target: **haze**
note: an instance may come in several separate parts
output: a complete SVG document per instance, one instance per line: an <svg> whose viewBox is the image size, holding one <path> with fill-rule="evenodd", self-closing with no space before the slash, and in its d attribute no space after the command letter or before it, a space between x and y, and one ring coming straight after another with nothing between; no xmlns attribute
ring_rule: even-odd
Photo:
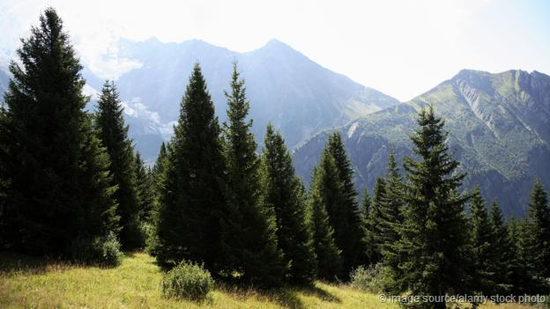
<svg viewBox="0 0 550 309"><path fill-rule="evenodd" d="M273 38L283 41L329 69L345 75L362 84L382 91L403 101L427 90L465 68L497 72L513 69L534 70L550 73L550 1L483 1L475 0L453 1L313 1L245 1L198 0L184 1L107 1L34 0L28 1L0 0L0 65L4 66L19 43L19 37L27 37L31 25L36 24L40 11L49 6L55 7L63 19L84 64L101 77L115 78L138 64L131 60L118 57L115 43L120 38L143 40L153 36L164 42L178 42L190 39L199 39L240 52L253 50L260 47Z"/></svg>

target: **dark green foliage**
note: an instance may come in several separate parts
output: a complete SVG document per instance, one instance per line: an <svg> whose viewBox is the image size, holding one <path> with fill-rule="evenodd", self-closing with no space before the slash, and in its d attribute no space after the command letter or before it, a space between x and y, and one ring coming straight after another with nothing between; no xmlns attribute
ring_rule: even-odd
<svg viewBox="0 0 550 309"><path fill-rule="evenodd" d="M388 158L388 173L385 182L381 182L379 187L375 193L376 205L377 203L376 212L377 218L374 220L377 225L377 232L375 236L375 241L383 258L384 265L393 267L397 267L398 259L394 244L399 240L398 228L403 222L402 211L404 205L403 196L403 183L398 169L393 150L390 150Z"/></svg>
<svg viewBox="0 0 550 309"><path fill-rule="evenodd" d="M473 267L472 282L474 291L486 295L493 295L496 291L496 284L492 279L494 275L491 263L493 254L495 237L493 227L487 211L485 200L483 198L478 187L476 187L469 202L471 215L470 225L472 241L472 257Z"/></svg>
<svg viewBox="0 0 550 309"><path fill-rule="evenodd" d="M8 231L4 245L29 254L54 255L65 254L70 257L70 245L77 239L102 239L116 229L118 218L115 213L117 206L112 197L116 188L111 186L108 172L109 160L91 126L91 117L83 111L88 99L82 92L85 83L79 72L82 68L69 41L67 34L62 31L62 22L54 9L48 8L40 18L40 26L32 28L30 38L22 40L22 47L16 52L21 62L11 62L10 69L13 77L5 97L5 107L0 116L1 180L8 181L4 189L2 217L7 219L2 223Z"/></svg>
<svg viewBox="0 0 550 309"><path fill-rule="evenodd" d="M499 205L496 200L494 200L491 207L490 214L490 219L493 231L493 240L491 246L491 257L489 270L492 274L491 279L496 284L495 291L496 294L505 295L511 291L512 286L511 277L513 265L513 257L514 251L510 239L508 228L504 221L502 212Z"/></svg>
<svg viewBox="0 0 550 309"><path fill-rule="evenodd" d="M142 247L144 243L144 237L141 232L139 220L140 203L137 190L136 171L132 142L127 136L128 128L124 123L123 110L115 84L111 81L106 81L103 86L101 95L98 101L98 110L95 125L103 145L106 149L111 162L110 169L112 177L112 185L119 187L114 196L118 203L117 213L120 217L120 223L121 227L120 238L122 245L125 249L132 249Z"/></svg>
<svg viewBox="0 0 550 309"><path fill-rule="evenodd" d="M228 102L228 123L225 129L225 155L227 167L227 199L228 212L223 221L222 252L225 266L239 273L241 282L265 287L281 285L284 271L282 251L278 248L276 229L276 220L272 205L261 205L260 162L255 152L257 146L251 131L252 121L246 119L249 111L249 103L246 99L244 82L240 77L235 63L231 83L231 92L226 94Z"/></svg>
<svg viewBox="0 0 550 309"><path fill-rule="evenodd" d="M396 250L399 254L400 263L398 268L392 268L394 281L391 288L396 291L409 291L414 295L444 295L448 293L459 293L465 291L465 282L468 262L467 253L468 235L465 228L466 222L464 207L467 196L456 193L465 175L454 172L459 165L448 152L446 141L448 134L443 131L444 121L434 115L433 107L422 109L417 117L419 127L411 137L414 147L413 151L420 160L405 157L405 166L408 180L403 198L407 205L404 209L404 222L399 229L401 237L396 246ZM433 303L430 308L445 308L445 303Z"/></svg>
<svg viewBox="0 0 550 309"><path fill-rule="evenodd" d="M311 187L310 206L311 222L315 252L317 257L318 265L318 277L325 280L333 280L343 276L343 268L341 254L341 250L337 247L333 229L328 215L327 208L339 203L342 199L341 183L339 181L334 158L325 152L321 158L320 164L314 170Z"/></svg>
<svg viewBox="0 0 550 309"><path fill-rule="evenodd" d="M345 274L349 274L353 269L359 265L359 262L365 249L360 237L349 237L352 235L361 235L362 231L361 226L361 221L356 200L357 196L353 182L353 170L349 159L345 151L341 136L337 131L329 136L328 142L324 152L333 157L337 171L338 180L341 184L341 200L336 203L329 203L326 208L329 215L329 219L334 229L336 243L342 251L343 265Z"/></svg>
<svg viewBox="0 0 550 309"><path fill-rule="evenodd" d="M96 237L91 239L79 238L74 239L69 248L70 256L74 262L90 265L96 265L104 267L111 267L118 266L121 262L124 254L121 251L121 246L114 232L110 232L106 237Z"/></svg>
<svg viewBox="0 0 550 309"><path fill-rule="evenodd" d="M160 188L161 194L157 232L159 244L154 253L161 265L174 266L182 260L203 262L208 269L216 269L216 263L220 255L220 215L225 203L223 192L224 164L220 139L220 129L214 113L214 107L209 94L199 65L196 64L190 77L181 105L181 112L167 155L168 159L165 163L157 162L157 168L166 169L164 173L155 175L164 179Z"/></svg>
<svg viewBox="0 0 550 309"><path fill-rule="evenodd" d="M213 287L214 281L211 276L210 272L198 264L182 261L175 267L166 273L163 278L162 285L162 290L165 297L184 298L194 300L204 299Z"/></svg>
<svg viewBox="0 0 550 309"><path fill-rule="evenodd" d="M153 219L154 215L155 205L154 186L154 182L153 175L151 170L145 166L138 151L135 156L135 164L136 185L138 201L139 220L141 224L147 223L151 223Z"/></svg>
<svg viewBox="0 0 550 309"><path fill-rule="evenodd" d="M544 190L541 180L537 179L530 194L529 213L529 217L530 233L532 237L531 253L533 254L533 258L534 266L542 277L546 278L550 278L550 207L548 203L547 194Z"/></svg>
<svg viewBox="0 0 550 309"><path fill-rule="evenodd" d="M315 279L316 265L316 259L314 251L311 232L306 222L306 203L301 182L295 174L290 154L280 133L275 131L270 123L267 128L264 143L264 150L262 156L262 165L264 178L264 204L275 211L277 226L277 236L279 245L284 254L284 263L289 266L287 278L290 283L311 285Z"/></svg>
<svg viewBox="0 0 550 309"><path fill-rule="evenodd" d="M367 265L371 265L376 258L375 255L376 250L372 232L374 228L372 225L371 214L372 209L373 211L373 202L368 192L368 188L365 188L359 210L361 220L361 224L363 232L362 236L362 240L364 248L364 257L360 264Z"/></svg>
<svg viewBox="0 0 550 309"><path fill-rule="evenodd" d="M370 244L371 248L370 263L376 264L380 262L382 258L382 246L384 245L383 241L382 226L383 215L382 211L383 207L386 197L386 182L384 178L377 178L373 194L372 205L371 210L369 214L368 220L368 224L370 235Z"/></svg>

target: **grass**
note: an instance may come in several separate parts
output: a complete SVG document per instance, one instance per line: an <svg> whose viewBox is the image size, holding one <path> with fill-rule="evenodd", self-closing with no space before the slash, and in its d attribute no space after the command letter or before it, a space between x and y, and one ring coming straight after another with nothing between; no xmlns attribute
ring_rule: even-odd
<svg viewBox="0 0 550 309"><path fill-rule="evenodd" d="M42 260L7 254L0 255L0 308L225 308L360 308L364 309L387 308L398 308L397 304L381 304L378 300L378 295L362 292L345 285L337 285L317 282L313 288L286 288L265 293L250 289L245 290L227 286L218 286L208 295L207 299L199 302L169 299L163 298L161 290L162 273L154 263L154 259L146 254L134 253L126 256L119 267L111 268L84 267L57 262L46 263ZM511 304L498 306L501 309L514 309L533 308ZM485 306L484 308L493 308L493 306Z"/></svg>

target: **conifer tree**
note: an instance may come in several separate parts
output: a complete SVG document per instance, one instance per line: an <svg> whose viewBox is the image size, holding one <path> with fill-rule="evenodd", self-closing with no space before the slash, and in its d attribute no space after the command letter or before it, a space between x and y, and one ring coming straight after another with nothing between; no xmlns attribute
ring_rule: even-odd
<svg viewBox="0 0 550 309"><path fill-rule="evenodd" d="M532 242L530 250L533 257L534 266L540 276L546 278L550 278L550 207L548 203L547 195L543 188L542 182L538 178L533 186L530 196L529 211L529 221L530 233L532 237Z"/></svg>
<svg viewBox="0 0 550 309"><path fill-rule="evenodd" d="M194 67L181 103L180 116L167 152L168 158L162 187L157 232L159 244L155 253L161 265L172 266L184 259L197 262L203 262L207 268L215 272L218 268L218 261L220 257L220 219L225 204L224 191L224 163L220 138L220 128L215 114L214 107L198 62Z"/></svg>
<svg viewBox="0 0 550 309"><path fill-rule="evenodd" d="M287 149L281 134L273 129L272 125L268 123L264 144L262 159L263 174L265 178L263 182L265 187L264 200L265 205L274 209L277 223L277 236L280 247L284 254L284 263L290 267L288 271L288 280L294 284L312 284L315 278L316 262L311 233L306 222L306 202L302 192L302 185L294 170L290 153Z"/></svg>
<svg viewBox="0 0 550 309"><path fill-rule="evenodd" d="M111 186L108 172L109 160L91 126L91 117L83 111L88 99L82 92L85 82L80 73L82 68L67 35L63 30L63 23L53 8L47 8L41 16L39 26L32 28L30 38L22 40L22 46L17 52L20 62L13 61L9 68L13 75L5 99L6 108L1 111L0 122L2 179L8 180L3 203L8 206L5 211L11 247L26 253L46 255L74 255L82 252L70 252L75 242L86 242L89 249L94 241L103 239L117 228L116 204L112 197L116 188Z"/></svg>
<svg viewBox="0 0 550 309"><path fill-rule="evenodd" d="M490 219L493 231L494 240L491 250L490 272L493 274L491 279L496 285L495 293L501 295L505 295L511 291L512 285L511 280L513 257L513 249L510 240L508 228L504 221L502 212L497 201L493 200L490 213Z"/></svg>
<svg viewBox="0 0 550 309"><path fill-rule="evenodd" d="M235 63L231 81L231 92L226 93L228 104L227 114L229 123L225 125L225 147L224 151L227 165L227 196L228 212L223 221L222 249L226 265L237 271L242 275L241 280L245 283L267 287L281 285L284 276L283 255L278 245L276 233L277 229L274 211L272 207L261 204L260 163L259 159L255 152L257 145L251 132L252 120L247 120L249 109L249 103L246 98L244 80L241 79Z"/></svg>
<svg viewBox="0 0 550 309"><path fill-rule="evenodd" d="M372 208L370 212L369 221L369 225L371 237L371 248L372 246L370 261L374 264L379 263L382 259L382 247L384 244L384 239L382 227L383 214L382 212L384 207L383 204L386 199L386 182L384 178L379 177L376 181L374 191L372 204Z"/></svg>
<svg viewBox="0 0 550 309"><path fill-rule="evenodd" d="M361 220L362 232L362 236L363 256L360 264L367 265L372 264L375 250L374 249L374 243L371 222L371 213L373 206L372 207L373 202L368 192L368 188L365 186L361 203L359 207L359 212Z"/></svg>
<svg viewBox="0 0 550 309"><path fill-rule="evenodd" d="M112 177L112 185L119 187L114 196L118 204L117 213L120 217L120 223L121 227L120 236L121 243L124 248L129 249L137 248L143 246L143 236L140 229L139 216L139 204L135 168L135 160L133 150L132 142L127 135L129 127L125 124L123 114L123 108L121 104L115 84L111 81L105 81L98 103L98 110L95 124L103 145L106 149L111 162L110 169Z"/></svg>
<svg viewBox="0 0 550 309"><path fill-rule="evenodd" d="M146 167L143 161L139 152L135 153L135 166L136 184L138 200L139 221L143 224L144 223L151 223L153 216L155 201L154 192L154 188L152 176L152 171Z"/></svg>
<svg viewBox="0 0 550 309"><path fill-rule="evenodd" d="M318 277L325 280L334 280L343 276L343 265L341 255L341 251L336 244L333 227L330 222L327 210L327 205L338 203L342 200L341 191L341 184L338 180L338 175L334 158L326 152L322 154L320 164L314 169L311 187L310 202L310 212L314 246L318 264Z"/></svg>
<svg viewBox="0 0 550 309"><path fill-rule="evenodd" d="M475 187L470 202L471 219L470 224L472 241L473 271L472 281L474 290L485 295L493 295L496 289L496 283L492 281L494 274L491 268L491 258L493 253L495 237L493 233L493 228L487 210L485 201L481 195L479 188Z"/></svg>
<svg viewBox="0 0 550 309"><path fill-rule="evenodd" d="M389 149L387 177L385 182L378 191L382 191L377 199L378 206L377 209L379 216L377 221L378 225L378 232L376 241L379 246L380 253L383 257L386 266L397 267L397 258L394 245L400 238L398 231L399 227L402 223L403 195L403 184L397 165L393 149Z"/></svg>
<svg viewBox="0 0 550 309"><path fill-rule="evenodd" d="M417 161L411 158L405 158L405 168L408 180L404 200L408 206L404 208L404 222L400 229L400 239L395 247L400 256L400 267L391 271L397 272L392 276L395 280L392 285L395 291L404 291L409 289L412 295L443 295L454 292L459 293L465 291L465 282L467 277L468 261L467 253L468 235L465 228L466 224L464 206L468 196L456 193L466 175L455 172L459 164L448 152L446 141L448 133L443 131L444 121L436 117L432 106L420 111L417 121L420 127L411 137L414 153L421 159ZM432 308L446 308L445 301L423 305Z"/></svg>
<svg viewBox="0 0 550 309"><path fill-rule="evenodd" d="M329 215L329 219L334 229L336 242L338 246L342 251L343 267L345 273L344 278L359 264L360 258L365 249L360 237L350 237L350 235L361 235L362 231L361 226L361 221L356 200L357 196L353 182L353 170L349 159L345 151L341 136L337 131L329 136L327 145L324 151L331 155L334 159L337 170L338 180L341 184L342 196L342 200L337 204L335 203L327 205L327 211Z"/></svg>

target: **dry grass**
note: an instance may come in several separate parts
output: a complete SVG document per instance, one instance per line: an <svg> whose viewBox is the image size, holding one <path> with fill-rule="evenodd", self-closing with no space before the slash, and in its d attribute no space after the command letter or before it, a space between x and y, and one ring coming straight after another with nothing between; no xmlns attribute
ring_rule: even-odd
<svg viewBox="0 0 550 309"><path fill-rule="evenodd" d="M381 304L376 295L355 290L348 286L327 284L319 282L312 289L286 288L265 293L250 289L245 290L227 286L217 286L208 296L206 300L198 302L167 299L162 297L161 288L162 273L154 263L154 259L142 252L126 256L121 266L114 268L85 267L57 262L45 263L39 260L10 255L0 255L0 308L225 308L359 308L364 309L387 308L399 308L394 304ZM497 306L501 309L523 309L527 307L510 304ZM496 308L496 306L486 306L485 308Z"/></svg>

